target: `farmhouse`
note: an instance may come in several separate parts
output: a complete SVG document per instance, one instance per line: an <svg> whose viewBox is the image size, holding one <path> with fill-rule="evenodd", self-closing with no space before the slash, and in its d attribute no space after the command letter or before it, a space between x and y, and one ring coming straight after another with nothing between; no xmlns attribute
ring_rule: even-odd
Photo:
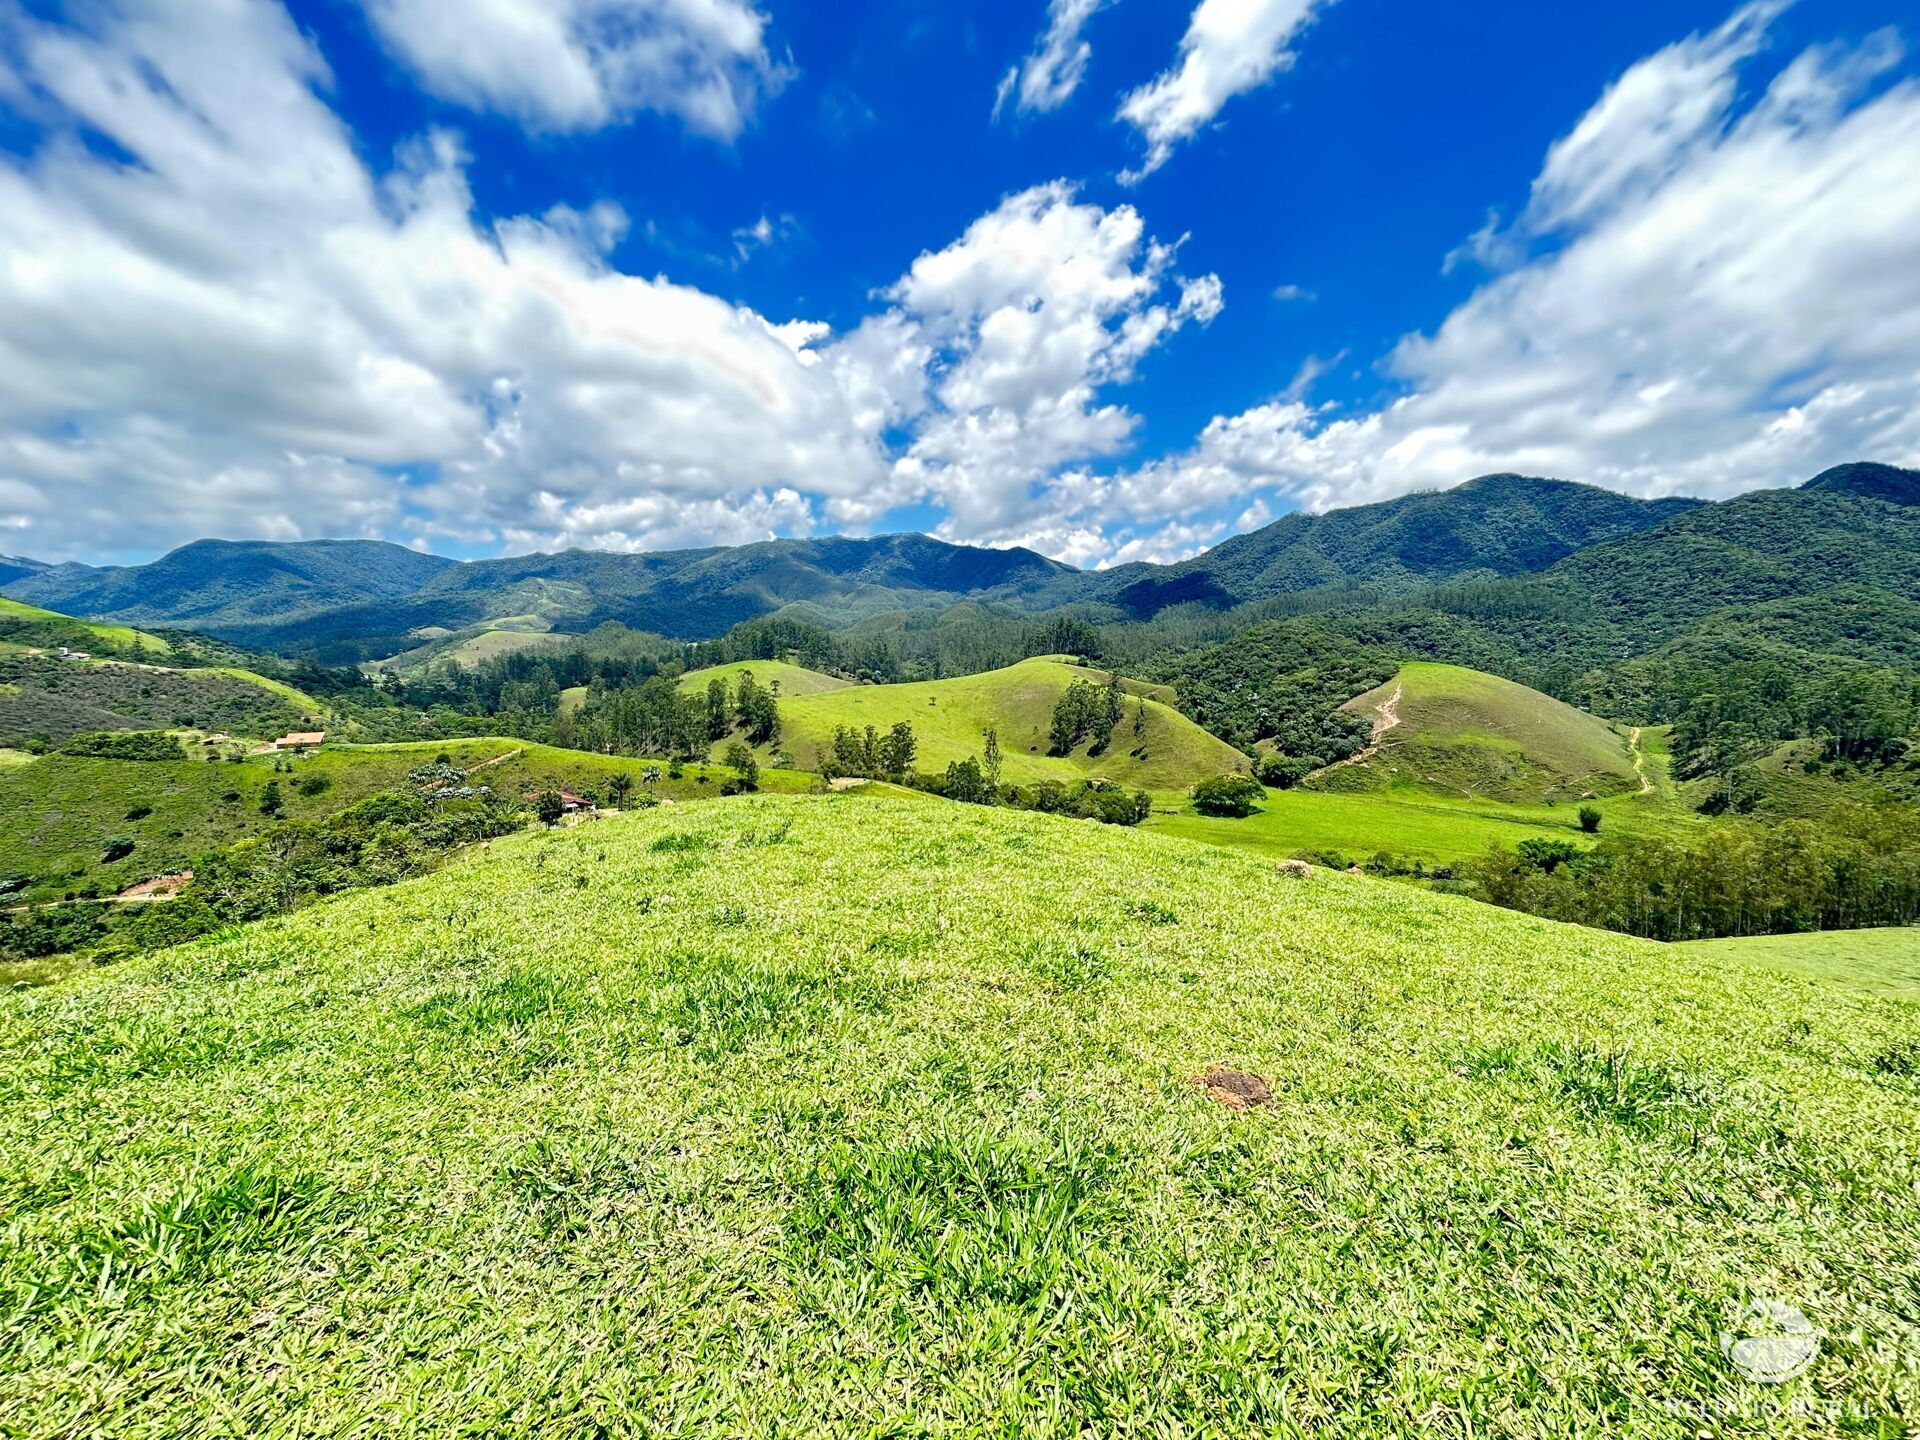
<svg viewBox="0 0 1920 1440"><path fill-rule="evenodd" d="M75 661L89 661L92 657L90 653L73 650L65 646L59 646L57 652L60 657Z"/></svg>
<svg viewBox="0 0 1920 1440"><path fill-rule="evenodd" d="M325 742L325 731L318 732L290 732L272 743L272 748L280 750L300 750L316 748Z"/></svg>
<svg viewBox="0 0 1920 1440"><path fill-rule="evenodd" d="M576 814L594 812L598 807L594 801L569 791L562 789L558 791L565 814ZM524 798L529 802L537 801L543 791L528 791Z"/></svg>

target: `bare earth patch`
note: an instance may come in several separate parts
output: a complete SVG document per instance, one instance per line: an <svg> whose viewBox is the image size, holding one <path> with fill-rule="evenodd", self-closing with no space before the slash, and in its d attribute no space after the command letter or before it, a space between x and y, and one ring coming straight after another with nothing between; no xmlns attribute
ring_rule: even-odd
<svg viewBox="0 0 1920 1440"><path fill-rule="evenodd" d="M1205 1073L1193 1078L1193 1083L1203 1086L1210 1099L1234 1109L1272 1106L1274 1098L1268 1082L1255 1074L1217 1065L1209 1067Z"/></svg>
<svg viewBox="0 0 1920 1440"><path fill-rule="evenodd" d="M120 902L139 901L157 901L174 899L193 880L193 870L185 870L180 872L154 877L130 886L113 896L113 900Z"/></svg>

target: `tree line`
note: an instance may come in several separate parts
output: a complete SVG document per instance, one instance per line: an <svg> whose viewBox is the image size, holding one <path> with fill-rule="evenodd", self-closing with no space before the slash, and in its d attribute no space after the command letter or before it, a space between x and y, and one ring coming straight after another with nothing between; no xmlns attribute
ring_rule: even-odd
<svg viewBox="0 0 1920 1440"><path fill-rule="evenodd" d="M1511 851L1500 847L1465 869L1473 894L1506 908L1663 941L1904 925L1920 920L1920 836L1911 807L1842 803L1818 820L1722 821L1702 833L1675 840L1637 836L1605 839L1588 849L1562 841L1530 841Z"/></svg>

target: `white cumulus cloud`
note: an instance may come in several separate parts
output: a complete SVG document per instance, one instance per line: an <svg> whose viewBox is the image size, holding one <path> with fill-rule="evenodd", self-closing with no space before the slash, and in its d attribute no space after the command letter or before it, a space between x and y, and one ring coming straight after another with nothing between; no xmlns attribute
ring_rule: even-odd
<svg viewBox="0 0 1920 1440"><path fill-rule="evenodd" d="M888 322L926 348L928 387L911 416L913 434L885 494L831 505L830 515L855 519L906 499L933 498L949 512L940 533L953 539L1026 542L1030 494L1059 466L1118 453L1132 440L1138 417L1104 395L1107 387L1130 382L1141 359L1189 322L1209 323L1223 307L1222 283L1212 274L1189 279L1175 274L1176 246L1148 238L1142 217L1129 205L1108 210L1079 200L1067 182L1054 182L1011 195L949 246L921 256L886 295L895 308Z"/></svg>
<svg viewBox="0 0 1920 1440"><path fill-rule="evenodd" d="M435 95L473 109L502 111L540 130L580 131L622 122L644 109L676 116L693 131L724 141L733 140L751 119L760 100L782 88L788 73L766 47L766 17L745 0L370 0L360 0L385 47Z"/></svg>
<svg viewBox="0 0 1920 1440"><path fill-rule="evenodd" d="M1898 77L1905 55L1893 32L1789 56L1768 84L1743 97L1743 70L1763 49L1778 3L1745 7L1717 30L1683 40L1633 65L1547 155L1526 205L1510 227L1489 226L1475 250L1497 271L1432 333L1407 335L1385 362L1405 396L1375 412L1352 416L1306 402L1304 389L1212 422L1189 450L1111 477L1060 476L1035 503L1052 528L1101 531L1233 505L1241 496L1274 494L1315 509L1373 501L1504 470L1572 478L1641 494L1722 496L1758 486L1797 483L1831 464L1860 458L1920 464L1920 81Z"/></svg>
<svg viewBox="0 0 1920 1440"><path fill-rule="evenodd" d="M346 128L319 98L327 66L279 7L263 0L148 0L93 9L86 29L18 19L7 40L46 136L31 156L0 158L0 522L49 556L149 550L200 536L457 533L478 543L653 545L683 538L752 540L809 523L810 497L860 494L885 478L887 460L854 396L813 350L826 327L768 319L690 287L616 272L603 257L627 217L606 203L484 224L475 219L458 139L438 133L409 144L384 173L367 168ZM108 138L133 164L78 143L82 130Z"/></svg>

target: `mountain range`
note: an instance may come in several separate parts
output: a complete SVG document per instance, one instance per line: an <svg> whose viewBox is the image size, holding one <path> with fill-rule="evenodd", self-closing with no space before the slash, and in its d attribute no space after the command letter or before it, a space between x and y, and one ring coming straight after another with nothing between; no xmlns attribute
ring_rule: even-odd
<svg viewBox="0 0 1920 1440"><path fill-rule="evenodd" d="M100 621L195 630L253 648L366 659L396 652L435 634L486 625L583 631L609 619L685 640L711 638L746 620L797 604L845 618L973 601L1037 612L1077 604L1107 618L1147 619L1177 604L1222 609L1275 597L1359 591L1384 602L1442 588L1527 581L1601 621L1630 610L1653 645L1671 639L1702 615L1731 606L1774 606L1839 587L1863 588L1908 606L1920 602L1920 471L1860 462L1826 471L1798 489L1753 491L1727 501L1643 500L1580 483L1507 474L1482 477L1454 488L1316 515L1295 513L1183 562L1084 573L1027 550L960 546L917 535L776 540L741 546L634 554L576 550L461 562L374 540L196 541L146 565L107 568L0 557L0 590L20 600Z"/></svg>

